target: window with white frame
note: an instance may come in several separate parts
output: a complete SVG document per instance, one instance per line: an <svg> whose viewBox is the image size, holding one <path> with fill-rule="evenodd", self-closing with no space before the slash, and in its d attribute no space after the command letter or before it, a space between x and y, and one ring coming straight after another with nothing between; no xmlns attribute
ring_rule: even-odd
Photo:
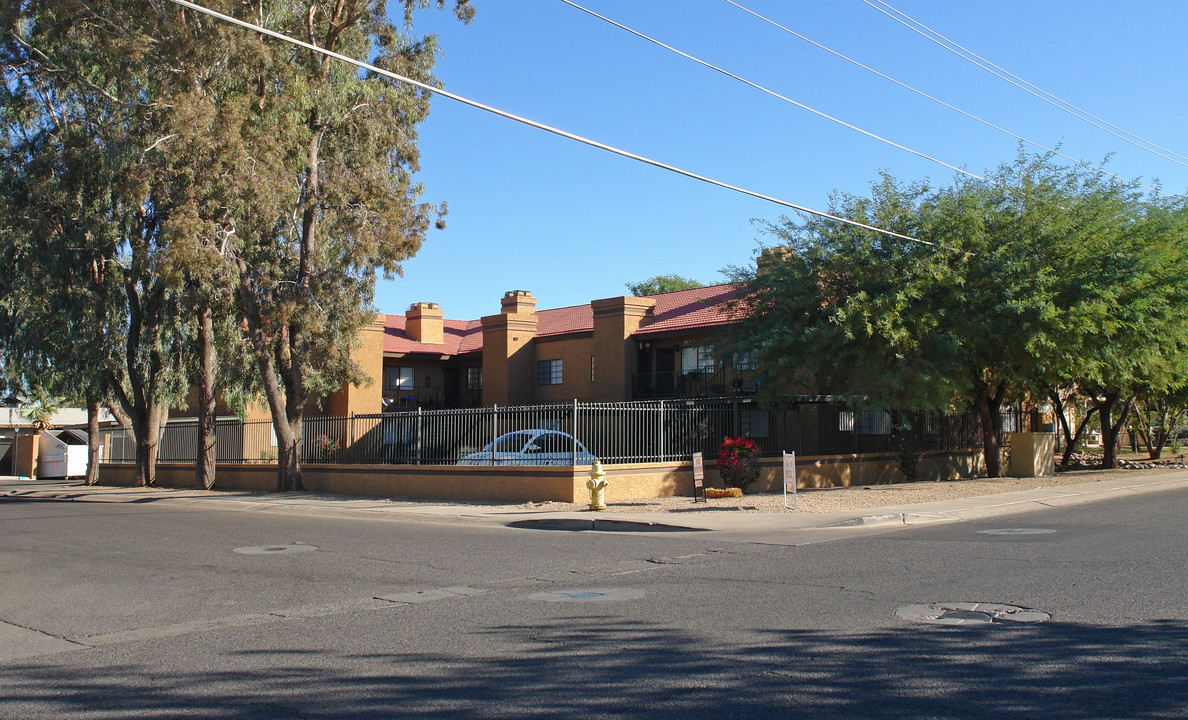
<svg viewBox="0 0 1188 720"><path fill-rule="evenodd" d="M712 373L715 368L715 361L711 347L707 346L681 347L681 368L682 374L695 373Z"/></svg>
<svg viewBox="0 0 1188 720"><path fill-rule="evenodd" d="M557 385L562 384L563 372L563 365L561 359L553 359L549 360L542 360L537 362L537 386L550 385Z"/></svg>
<svg viewBox="0 0 1188 720"><path fill-rule="evenodd" d="M388 366L384 368L384 389L388 390L411 389L413 386L413 369L409 367Z"/></svg>

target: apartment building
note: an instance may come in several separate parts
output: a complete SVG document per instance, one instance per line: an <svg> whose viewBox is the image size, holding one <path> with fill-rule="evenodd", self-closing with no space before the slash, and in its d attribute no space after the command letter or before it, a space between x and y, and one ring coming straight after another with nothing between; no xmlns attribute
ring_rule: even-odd
<svg viewBox="0 0 1188 720"><path fill-rule="evenodd" d="M572 401L595 402L751 395L757 390L754 373L746 359L714 357L713 341L723 328L738 319L728 305L735 291L727 284L644 297L621 296L563 308L539 309L531 291L509 291L501 298L499 312L476 320L448 320L438 303L415 302L403 315L377 315L375 322L365 330L355 359L375 382L368 386L349 386L327 398L320 409L329 415L386 411L559 403Z"/></svg>

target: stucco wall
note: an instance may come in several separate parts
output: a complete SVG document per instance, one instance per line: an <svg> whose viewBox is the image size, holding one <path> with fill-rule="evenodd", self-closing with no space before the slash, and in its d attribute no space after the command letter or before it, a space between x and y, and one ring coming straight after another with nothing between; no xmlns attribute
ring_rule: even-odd
<svg viewBox="0 0 1188 720"><path fill-rule="evenodd" d="M594 342L590 336L580 336L553 340L546 338L538 338L535 342L535 361L562 359L562 383L558 385L536 385L536 375L533 375L532 382L535 387L535 401L540 404L569 402L576 398L580 401L590 401L594 399L590 368Z"/></svg>
<svg viewBox="0 0 1188 720"><path fill-rule="evenodd" d="M584 502L589 499L585 485L590 467L410 466L340 464L303 466L303 479L309 491L391 497L476 501L524 502L537 501ZM605 467L609 484L605 495L608 502L671 496L693 495L692 462L619 464ZM800 488L842 487L903 481L893 456L836 456L797 458L797 481ZM981 470L980 453L933 453L922 459L920 480L953 479L976 476ZM276 473L274 465L219 465L215 484L218 489L268 491L275 489ZM158 486L193 488L194 470L191 464L158 464ZM755 493L781 490L781 462L779 458L764 459L760 481L747 490ZM102 464L99 482L110 485L131 485L135 476L133 465ZM723 486L713 464L706 466L706 483L710 486Z"/></svg>

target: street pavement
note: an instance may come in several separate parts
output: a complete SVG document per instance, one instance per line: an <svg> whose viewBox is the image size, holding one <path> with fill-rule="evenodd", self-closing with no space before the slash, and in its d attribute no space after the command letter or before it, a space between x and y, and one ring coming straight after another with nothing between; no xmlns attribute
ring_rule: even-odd
<svg viewBox="0 0 1188 720"><path fill-rule="evenodd" d="M435 504L396 505L374 499L79 487L69 483L0 481L0 718L387 718L518 717L1188 718L1188 574L1184 573L1188 476L1169 474L927 504L822 515L696 511L647 514L543 512L522 506Z"/></svg>

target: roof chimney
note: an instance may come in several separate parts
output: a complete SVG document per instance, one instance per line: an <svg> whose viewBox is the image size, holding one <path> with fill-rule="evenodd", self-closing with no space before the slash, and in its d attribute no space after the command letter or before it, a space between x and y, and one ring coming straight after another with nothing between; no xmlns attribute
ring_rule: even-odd
<svg viewBox="0 0 1188 720"><path fill-rule="evenodd" d="M411 339L417 342L432 344L444 344L444 329L443 312L437 303L420 302L412 304L406 314L406 332Z"/></svg>
<svg viewBox="0 0 1188 720"><path fill-rule="evenodd" d="M513 290L505 293L501 301L501 312L504 314L528 314L535 313L536 305L536 300L530 291L520 290Z"/></svg>

